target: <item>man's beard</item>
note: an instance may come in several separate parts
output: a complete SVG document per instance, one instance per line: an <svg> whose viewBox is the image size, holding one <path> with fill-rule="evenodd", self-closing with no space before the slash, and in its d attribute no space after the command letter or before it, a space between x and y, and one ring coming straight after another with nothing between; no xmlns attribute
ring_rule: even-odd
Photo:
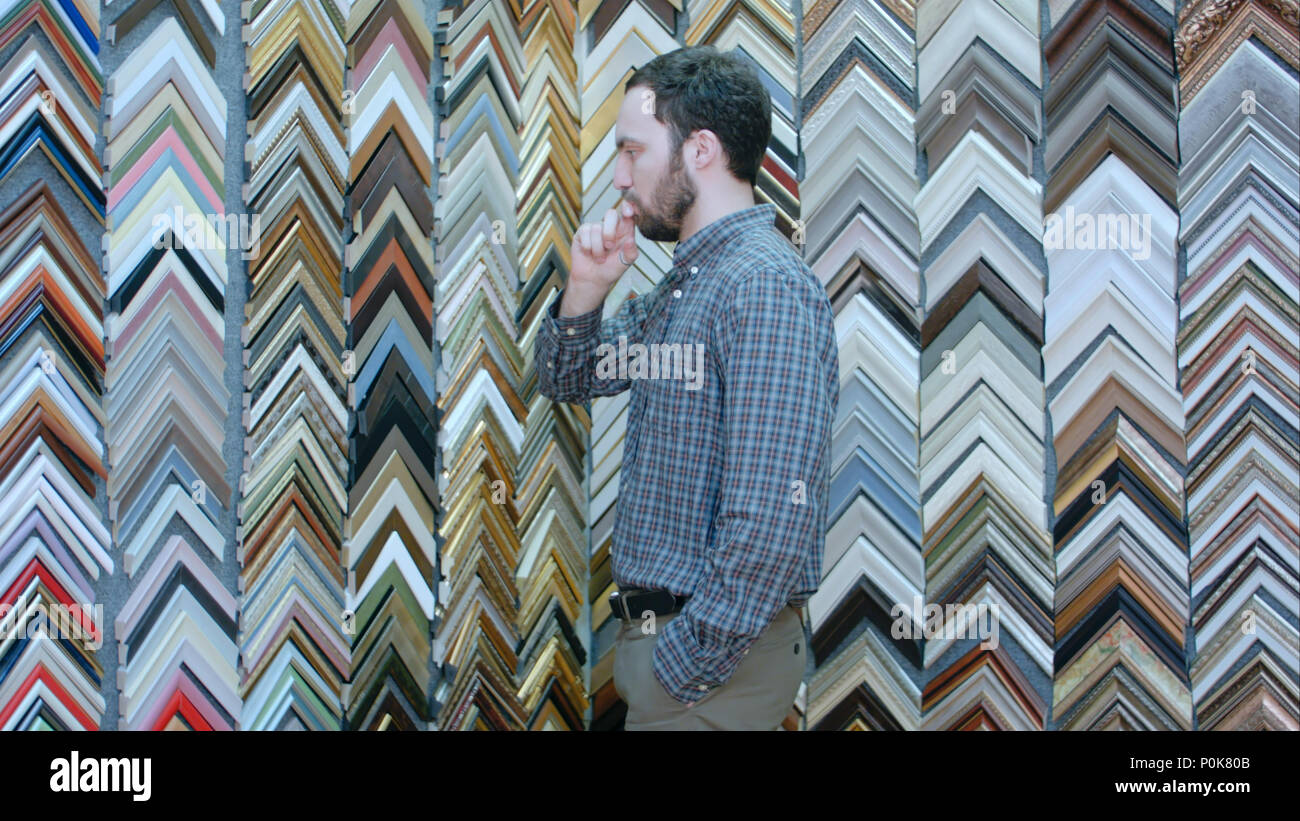
<svg viewBox="0 0 1300 821"><path fill-rule="evenodd" d="M683 218L695 201L698 189L684 171L684 164L679 152L674 152L667 172L658 183L654 194L652 207L647 208L643 203L637 203L639 214L637 225L643 236L654 241L677 242L680 235Z"/></svg>

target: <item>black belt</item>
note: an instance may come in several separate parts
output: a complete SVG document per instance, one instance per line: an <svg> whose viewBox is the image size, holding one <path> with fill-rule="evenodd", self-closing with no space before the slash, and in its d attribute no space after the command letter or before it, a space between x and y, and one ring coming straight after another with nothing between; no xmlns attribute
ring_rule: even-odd
<svg viewBox="0 0 1300 821"><path fill-rule="evenodd" d="M689 599L689 595L675 595L665 590L648 590L631 588L617 590L610 594L609 600L612 612L621 618L629 621L641 618L646 611L651 611L660 616L679 612Z"/></svg>

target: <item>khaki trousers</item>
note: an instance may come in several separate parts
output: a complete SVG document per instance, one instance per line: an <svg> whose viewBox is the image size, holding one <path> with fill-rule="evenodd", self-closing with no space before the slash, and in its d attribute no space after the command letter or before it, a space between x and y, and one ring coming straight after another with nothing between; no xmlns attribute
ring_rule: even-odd
<svg viewBox="0 0 1300 821"><path fill-rule="evenodd" d="M777 730L790 710L804 676L807 647L804 639L801 610L787 605L780 612L751 646L730 678L720 686L705 693L691 706L679 702L668 694L652 673L654 648L663 627L679 614L656 617L654 633L643 632L642 620L621 621L615 647L614 676L615 689L628 707L624 729L629 731L654 730Z"/></svg>

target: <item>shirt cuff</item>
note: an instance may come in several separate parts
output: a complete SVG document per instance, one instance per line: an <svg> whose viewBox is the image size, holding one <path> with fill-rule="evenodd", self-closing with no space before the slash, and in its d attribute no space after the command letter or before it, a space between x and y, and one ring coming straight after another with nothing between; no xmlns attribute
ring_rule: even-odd
<svg viewBox="0 0 1300 821"><path fill-rule="evenodd" d="M561 290L551 304L548 311L548 320L557 339L563 344L567 341L580 341L598 331L601 323L603 311L603 305L597 307L588 312L576 316L566 317L559 316L559 308L566 291Z"/></svg>
<svg viewBox="0 0 1300 821"><path fill-rule="evenodd" d="M723 684L739 664L752 641L744 642L736 647L730 655L724 658L708 659L690 651L694 643L683 618L679 616L665 626L655 646L652 667L653 674L668 694L681 703L692 704Z"/></svg>

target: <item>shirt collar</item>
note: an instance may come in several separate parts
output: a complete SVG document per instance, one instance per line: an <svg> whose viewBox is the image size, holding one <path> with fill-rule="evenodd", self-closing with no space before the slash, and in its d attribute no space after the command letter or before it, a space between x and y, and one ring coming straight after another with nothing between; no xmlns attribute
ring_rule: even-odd
<svg viewBox="0 0 1300 821"><path fill-rule="evenodd" d="M673 274L684 278L691 277L691 267L699 267L732 237L750 230L774 225L776 206L770 203L763 203L733 212L710 223L686 239L677 243L673 253Z"/></svg>

